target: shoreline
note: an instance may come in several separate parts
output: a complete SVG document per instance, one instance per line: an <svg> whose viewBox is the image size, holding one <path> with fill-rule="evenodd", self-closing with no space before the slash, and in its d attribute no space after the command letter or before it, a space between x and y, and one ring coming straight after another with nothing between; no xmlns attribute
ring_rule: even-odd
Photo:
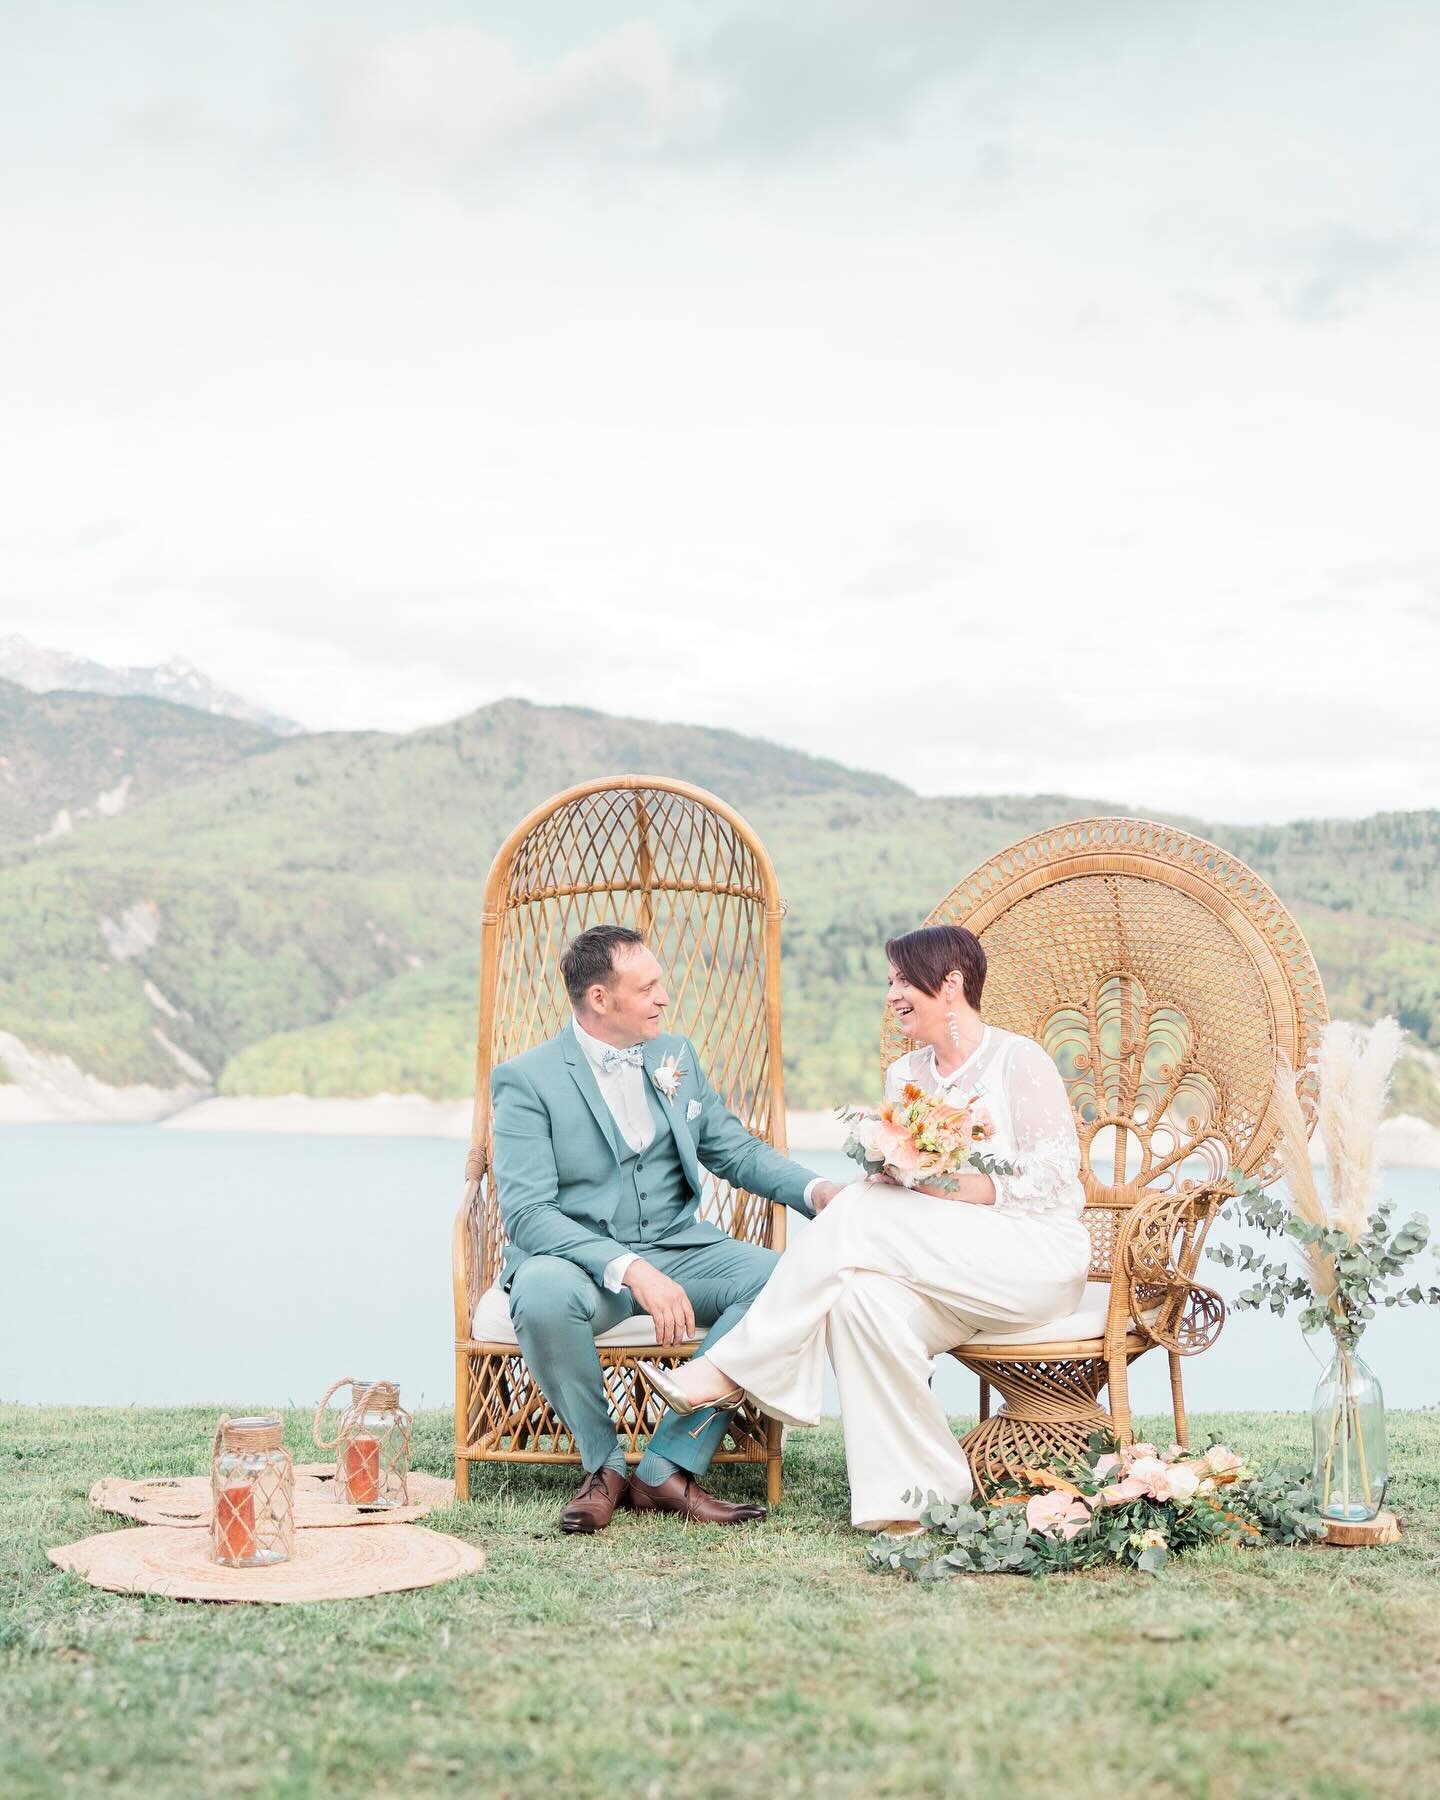
<svg viewBox="0 0 1440 1800"><path fill-rule="evenodd" d="M212 1096L192 1088L107 1090L96 1081L83 1093L9 1084L0 1085L0 1124L148 1123L170 1131L390 1137L410 1136L465 1141L470 1136L472 1103L469 1099L437 1101L415 1094L389 1094L344 1098L317 1098L296 1094L281 1096ZM1440 1128L1410 1115L1396 1115L1381 1122L1377 1160L1381 1166L1440 1169ZM832 1112L797 1110L786 1113L789 1152L839 1152L845 1140L845 1126ZM1324 1158L1319 1139L1312 1146L1312 1160Z"/></svg>

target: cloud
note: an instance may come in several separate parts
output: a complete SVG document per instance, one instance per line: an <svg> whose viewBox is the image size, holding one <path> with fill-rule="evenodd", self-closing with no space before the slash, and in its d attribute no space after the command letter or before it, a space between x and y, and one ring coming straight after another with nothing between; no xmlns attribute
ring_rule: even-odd
<svg viewBox="0 0 1440 1800"><path fill-rule="evenodd" d="M703 131L714 102L703 83L682 74L672 53L651 26L631 25L543 65L523 60L509 41L476 29L461 27L422 29L342 52L314 70L322 110L334 135L348 148L381 152L424 165L437 165L462 176L477 175L502 164L581 159L628 162L673 150Z"/></svg>
<svg viewBox="0 0 1440 1800"><path fill-rule="evenodd" d="M1271 290L1285 316L1305 325L1329 323L1353 315L1381 285L1418 270L1434 256L1435 244L1428 234L1418 231L1378 233L1336 223L1296 237L1281 246L1277 257L1284 271Z"/></svg>
<svg viewBox="0 0 1440 1800"><path fill-rule="evenodd" d="M735 11L689 39L670 39L652 24L631 24L547 59L522 55L512 40L476 27L436 26L328 51L310 67L309 101L338 146L463 181L519 166L585 168L727 164L762 167L830 157L910 133L926 104L973 71L999 39L1027 42L1003 8L943 0L831 0L824 5L798 4ZM968 160L967 171L978 184L1002 185L1014 171L1014 150L993 133ZM1050 53L1077 21L1058 0L1041 0L1027 10L1028 42L1046 33ZM1086 8L1085 27L1134 10L1127 0Z"/></svg>

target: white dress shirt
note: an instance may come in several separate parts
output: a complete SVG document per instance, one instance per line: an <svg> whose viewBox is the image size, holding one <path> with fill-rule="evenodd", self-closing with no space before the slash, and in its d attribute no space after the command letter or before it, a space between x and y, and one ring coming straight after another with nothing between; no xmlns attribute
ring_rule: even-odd
<svg viewBox="0 0 1440 1800"><path fill-rule="evenodd" d="M643 1152L654 1139L656 1127L648 1102L647 1077L644 1068L626 1063L607 1072L604 1061L606 1052L613 1048L586 1031L576 1018L571 1021L576 1039L590 1063L600 1092L625 1141L636 1154ZM625 1274L638 1255L628 1252L606 1264L602 1283L610 1292L620 1292ZM818 1182L818 1177L807 1185L804 1196L807 1207Z"/></svg>
<svg viewBox="0 0 1440 1800"><path fill-rule="evenodd" d="M655 1123L649 1107L644 1068L625 1063L607 1072L604 1064L605 1053L613 1047L591 1036L575 1018L572 1022L574 1035L591 1065L600 1092L626 1143L638 1154L648 1147L655 1135ZM626 1271L636 1259L636 1253L627 1253L613 1259L605 1266L602 1283L610 1292L620 1292Z"/></svg>

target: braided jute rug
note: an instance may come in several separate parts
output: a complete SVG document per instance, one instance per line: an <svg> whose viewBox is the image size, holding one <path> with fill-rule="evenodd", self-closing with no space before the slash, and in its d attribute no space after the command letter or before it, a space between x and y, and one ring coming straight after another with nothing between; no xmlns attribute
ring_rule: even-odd
<svg viewBox="0 0 1440 1800"><path fill-rule="evenodd" d="M118 1593L151 1594L177 1599L280 1604L354 1598L432 1586L482 1571L485 1559L482 1549L423 1527L402 1524L385 1531L310 1531L296 1535L294 1553L287 1562L263 1568L229 1568L212 1561L209 1534L189 1527L149 1526L103 1532L77 1543L48 1550L49 1559L60 1568L73 1571L95 1587Z"/></svg>
<svg viewBox="0 0 1440 1800"><path fill-rule="evenodd" d="M295 1465L295 1508L297 1529L360 1525L392 1525L415 1522L435 1510L454 1503L454 1482L412 1470L406 1482L411 1504L394 1508L339 1505L334 1497L334 1463ZM212 1514L211 1482L208 1476L133 1479L106 1476L91 1488L88 1498L97 1509L151 1525L171 1527L208 1527Z"/></svg>

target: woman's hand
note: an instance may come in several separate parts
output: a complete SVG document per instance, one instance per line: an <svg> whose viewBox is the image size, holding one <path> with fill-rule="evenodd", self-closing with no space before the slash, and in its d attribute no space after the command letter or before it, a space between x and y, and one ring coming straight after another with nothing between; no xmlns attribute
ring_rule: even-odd
<svg viewBox="0 0 1440 1800"><path fill-rule="evenodd" d="M951 1178L954 1185L944 1189L931 1186L919 1186L915 1191L941 1198L976 1205L989 1206L995 1203L995 1188L990 1176L978 1171L961 1173Z"/></svg>

